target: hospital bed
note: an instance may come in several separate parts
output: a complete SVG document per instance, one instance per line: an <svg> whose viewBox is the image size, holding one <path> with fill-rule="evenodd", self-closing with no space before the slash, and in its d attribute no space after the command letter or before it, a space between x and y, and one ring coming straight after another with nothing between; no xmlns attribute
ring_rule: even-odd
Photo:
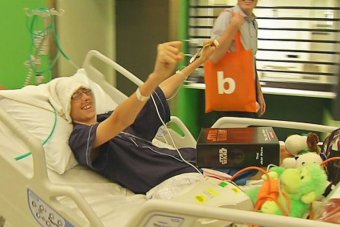
<svg viewBox="0 0 340 227"><path fill-rule="evenodd" d="M55 168L53 152L57 153L56 149L66 141L52 141L59 136L57 132L62 122L53 111L49 111L50 123L53 133L48 133L49 140L46 144L29 130L33 129L25 127L25 123L39 122L32 118L16 117L16 110L12 111L9 107L15 107L19 103L4 102L4 97L0 101L0 163L0 217L0 226L11 227L44 226L114 227L159 226L179 227L190 226L217 226L208 221L201 221L219 219L228 222L259 225L264 226L280 226L291 227L308 226L315 227L320 226L329 227L337 225L317 221L264 214L250 211L215 207L165 200L153 199L147 200L145 195L136 194L110 181L81 166L74 164L72 158L58 162L67 166L62 169ZM126 98L124 94L105 81L105 77L92 63L94 59L99 59L121 73L137 85L143 82L110 59L96 51L90 51L85 60L82 71L93 83L98 93L103 91L115 101L109 107L119 104ZM328 133L335 127L270 120L228 118L224 118L217 121L213 127L246 127L252 125L266 125L317 131ZM175 143L168 146L195 146L195 140L182 122L176 117L171 117L172 121L177 127L171 127L169 131ZM166 146L165 142L170 140L170 135L164 135L167 130L163 129L155 143ZM32 112L41 122L42 117L31 109L24 109L23 114ZM103 101L107 102L106 98L101 97ZM52 154L47 152L52 148ZM54 143L53 147L47 146ZM106 111L105 107L102 111Z"/></svg>

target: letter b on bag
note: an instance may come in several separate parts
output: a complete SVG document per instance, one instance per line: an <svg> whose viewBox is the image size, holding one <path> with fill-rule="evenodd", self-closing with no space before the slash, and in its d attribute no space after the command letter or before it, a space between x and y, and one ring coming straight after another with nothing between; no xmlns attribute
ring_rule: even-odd
<svg viewBox="0 0 340 227"><path fill-rule="evenodd" d="M231 94L235 91L236 87L236 83L235 83L234 79L230 78L231 77L224 78L224 72L222 71L218 71L217 74L217 80L218 94Z"/></svg>

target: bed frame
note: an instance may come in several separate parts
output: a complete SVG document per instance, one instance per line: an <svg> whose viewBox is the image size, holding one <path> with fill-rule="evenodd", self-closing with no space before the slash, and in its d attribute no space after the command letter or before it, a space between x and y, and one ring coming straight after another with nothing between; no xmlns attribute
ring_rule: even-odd
<svg viewBox="0 0 340 227"><path fill-rule="evenodd" d="M1 174L0 181L0 214L5 220L5 224L0 222L0 226L10 227L49 226L39 218L39 224L35 217L43 210L52 215L63 219L60 225L55 224L50 226L63 226L70 227L75 226L84 227L84 220L92 227L116 226L114 222L109 225L104 225L102 220L97 216L90 205L72 185L52 183L49 177L42 145L36 140L4 110L0 108L0 132L2 141L15 137L32 151L33 165L32 173L25 173L18 166L15 160L6 156L0 149L0 170ZM316 227L334 227L338 225L316 221L244 211L226 208L208 207L199 205L160 200L147 200L141 205L139 212L133 213L127 222L126 227L150 226L171 226L176 227L197 226L195 221L199 218L218 219L240 223L268 226L303 227L307 226ZM103 80L103 75L92 66L91 62L94 58L98 58L108 64L127 77L136 84L142 84L140 80L108 58L96 51L90 51L85 60L84 67L90 78L103 87L117 102L125 100L126 96L116 90L108 83ZM213 127L246 127L250 125L266 125L317 131L328 133L332 131L335 127L310 124L270 120L230 118L222 118ZM176 130L171 131L178 146L194 146L195 141L183 123L178 118L172 117L186 135L176 135ZM83 216L83 220L79 219L74 210L70 209L59 202L57 198L62 196L70 198L78 207Z"/></svg>

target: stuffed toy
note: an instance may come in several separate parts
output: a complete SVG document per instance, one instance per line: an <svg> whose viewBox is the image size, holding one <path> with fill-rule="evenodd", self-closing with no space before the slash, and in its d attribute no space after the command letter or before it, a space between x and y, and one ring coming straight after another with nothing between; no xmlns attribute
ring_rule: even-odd
<svg viewBox="0 0 340 227"><path fill-rule="evenodd" d="M324 192L328 184L327 179L327 175L320 165L316 164L310 164L308 165L304 165L298 168L294 168L272 167L268 173L263 175L264 182L262 186L250 189L246 192L254 204L255 210L265 213L290 216L302 218L309 212L312 202L321 199Z"/></svg>
<svg viewBox="0 0 340 227"><path fill-rule="evenodd" d="M309 152L314 152L318 154L322 153L321 152L321 148L318 145L319 141L320 143L320 139L319 137L316 133L310 132L309 134L308 132L307 138L307 142L306 140L308 149Z"/></svg>
<svg viewBox="0 0 340 227"><path fill-rule="evenodd" d="M293 156L300 154L302 152L308 148L307 143L307 136L304 136L295 134L287 137L284 144L285 144L285 148L288 153Z"/></svg>
<svg viewBox="0 0 340 227"><path fill-rule="evenodd" d="M320 155L314 152L307 152L309 153L304 153L300 155L298 155L294 157L289 157L282 160L281 166L285 168L298 168L311 163L318 164L320 165L323 161L323 160Z"/></svg>
<svg viewBox="0 0 340 227"><path fill-rule="evenodd" d="M285 142L285 150L289 153L290 157L284 158L282 161L281 166L287 168L295 168L305 164L314 163L318 163L319 165L323 161L320 155L320 147L318 146L319 138L317 134L310 132L307 136L293 135L288 137Z"/></svg>
<svg viewBox="0 0 340 227"><path fill-rule="evenodd" d="M313 152L320 153L320 148L318 145L319 140L319 136L315 133L311 132L307 134L307 136L298 135L296 134L288 136L284 143L286 151L293 156L308 152Z"/></svg>

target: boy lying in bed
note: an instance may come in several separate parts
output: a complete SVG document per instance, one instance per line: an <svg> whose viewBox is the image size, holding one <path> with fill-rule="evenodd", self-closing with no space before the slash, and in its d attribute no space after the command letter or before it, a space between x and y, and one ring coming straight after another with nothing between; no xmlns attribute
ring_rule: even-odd
<svg viewBox="0 0 340 227"><path fill-rule="evenodd" d="M145 193L153 187L174 176L184 173L198 172L194 166L196 161L196 152L194 148L179 148L182 157L187 161L183 161L177 151L154 146L151 142L162 123L170 121L170 112L167 100L193 71L207 60L215 48L214 42L208 41L204 46L203 51L200 57L181 71L171 76L178 64L184 58L181 49L181 42L175 41L158 45L157 55L154 70L149 76L145 83L138 88L135 93L122 103L112 113L96 115L94 95L91 90L85 86L77 87L67 104L71 101L70 115L74 128L69 140L70 146L78 162L92 169L98 173L118 183L136 193ZM155 108L156 103L159 115ZM149 98L152 94L153 99Z"/></svg>

